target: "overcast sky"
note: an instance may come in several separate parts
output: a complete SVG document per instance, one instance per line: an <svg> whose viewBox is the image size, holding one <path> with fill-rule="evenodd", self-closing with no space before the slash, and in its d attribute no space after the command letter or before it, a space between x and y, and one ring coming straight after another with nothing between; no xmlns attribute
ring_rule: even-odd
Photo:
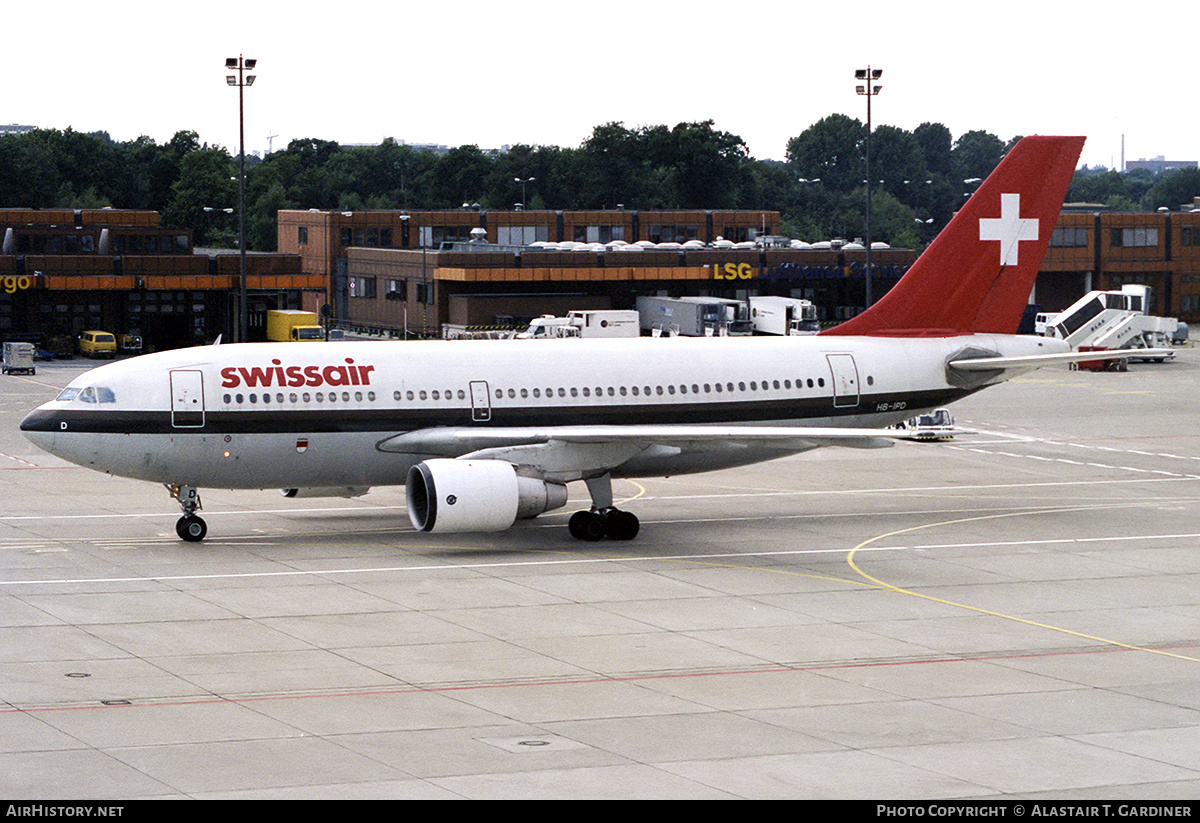
<svg viewBox="0 0 1200 823"><path fill-rule="evenodd" d="M598 124L621 120L628 128L712 119L716 128L743 137L753 157L783 159L787 140L835 111L866 120L866 99L855 95L854 69L882 68L882 92L873 102L873 122L911 129L926 121L944 123L955 137L978 128L1006 139L1023 134L1086 134L1083 163L1118 167L1124 134L1125 158L1200 159L1200 108L1196 104L1194 69L1200 4L1193 0L1115 5L1056 0L1019 0L991 5L923 0L876 2L608 0L578 4L546 0L460 0L448 3L363 0L324 3L250 0L179 4L133 0L60 0L53 4L13 3L4 13L6 75L1 122L108 133L122 142L145 134L162 144L179 130L195 130L204 142L237 150L237 91L225 84L224 59L240 54L258 59L256 83L246 91L247 151L266 152L269 134L278 150L295 138L312 137L347 143L377 143L389 136L406 142L498 148L506 144L579 146Z"/></svg>

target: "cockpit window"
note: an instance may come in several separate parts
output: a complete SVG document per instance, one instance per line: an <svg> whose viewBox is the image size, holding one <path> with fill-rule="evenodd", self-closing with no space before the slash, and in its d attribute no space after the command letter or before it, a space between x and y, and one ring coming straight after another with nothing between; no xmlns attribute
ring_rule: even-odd
<svg viewBox="0 0 1200 823"><path fill-rule="evenodd" d="M116 403L115 395L110 387L88 387L84 388L70 387L65 388L56 398L57 401L67 402L75 400L88 403Z"/></svg>

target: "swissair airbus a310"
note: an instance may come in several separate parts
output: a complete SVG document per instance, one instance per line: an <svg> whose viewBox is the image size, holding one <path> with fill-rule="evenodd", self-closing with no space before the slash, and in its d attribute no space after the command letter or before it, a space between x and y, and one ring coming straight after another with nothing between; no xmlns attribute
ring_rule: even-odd
<svg viewBox="0 0 1200 823"><path fill-rule="evenodd" d="M1084 141L1074 137L1029 137L1021 140L891 291L866 312L817 336L765 338L573 339L550 341L272 343L206 346L147 355L90 370L24 419L21 429L39 447L73 463L102 472L165 484L183 508L176 530L183 540L200 541L208 529L198 514L200 488L283 488L286 494L354 496L374 486L405 485L410 520L417 529L432 532L493 532L566 504L568 482L584 481L593 505L569 518L569 532L580 540L633 539L640 526L635 515L613 507L612 479L675 475L756 463L825 446L878 447L905 433L884 428L1043 365L1085 359L1057 339L1015 335Z"/></svg>

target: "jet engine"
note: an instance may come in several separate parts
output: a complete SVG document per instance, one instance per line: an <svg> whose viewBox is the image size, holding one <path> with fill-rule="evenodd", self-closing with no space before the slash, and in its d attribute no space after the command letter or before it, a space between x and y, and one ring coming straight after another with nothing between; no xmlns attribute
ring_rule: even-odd
<svg viewBox="0 0 1200 823"><path fill-rule="evenodd" d="M410 519L415 528L423 531L445 533L504 531L518 519L530 518L565 505L568 497L565 485L519 476L513 464L498 460L439 459L427 460L412 467L407 475L406 496Z"/></svg>

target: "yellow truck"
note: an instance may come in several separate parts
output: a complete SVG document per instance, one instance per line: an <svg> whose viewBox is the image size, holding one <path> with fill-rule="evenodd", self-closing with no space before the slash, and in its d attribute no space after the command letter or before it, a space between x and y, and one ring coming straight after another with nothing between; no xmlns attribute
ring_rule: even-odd
<svg viewBox="0 0 1200 823"><path fill-rule="evenodd" d="M326 333L320 324L317 313L299 310L268 310L267 315L267 339L271 341L323 341Z"/></svg>

